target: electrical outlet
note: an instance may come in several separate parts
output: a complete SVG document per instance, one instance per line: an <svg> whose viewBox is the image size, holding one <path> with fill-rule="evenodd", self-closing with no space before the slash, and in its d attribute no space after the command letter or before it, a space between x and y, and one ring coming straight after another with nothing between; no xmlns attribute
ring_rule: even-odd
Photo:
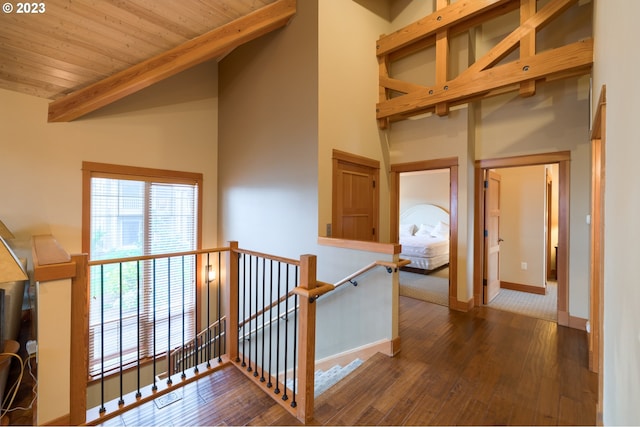
<svg viewBox="0 0 640 427"><path fill-rule="evenodd" d="M521 262L521 270L527 270L528 267L527 262Z"/></svg>
<svg viewBox="0 0 640 427"><path fill-rule="evenodd" d="M28 340L26 344L26 348L28 355L32 355L36 353L37 351L37 342L34 340Z"/></svg>

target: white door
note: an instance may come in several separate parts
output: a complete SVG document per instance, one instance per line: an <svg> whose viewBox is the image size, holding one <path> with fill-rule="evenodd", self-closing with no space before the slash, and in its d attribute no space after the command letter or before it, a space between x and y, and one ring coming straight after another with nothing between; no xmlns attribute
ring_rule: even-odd
<svg viewBox="0 0 640 427"><path fill-rule="evenodd" d="M484 272L483 303L487 304L495 298L500 291L500 243L502 240L499 233L500 229L500 188L501 178L498 173L491 171L487 171L485 182L485 252L484 257L485 261Z"/></svg>

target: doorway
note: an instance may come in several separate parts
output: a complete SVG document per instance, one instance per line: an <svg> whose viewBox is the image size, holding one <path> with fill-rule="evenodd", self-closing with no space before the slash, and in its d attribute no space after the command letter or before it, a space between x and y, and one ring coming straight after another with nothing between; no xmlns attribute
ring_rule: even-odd
<svg viewBox="0 0 640 427"><path fill-rule="evenodd" d="M450 212L450 169L438 169L400 173L400 238L399 242L402 246L401 258L412 262L400 270L400 295L448 307L449 303L449 263L448 250ZM446 227L446 233L436 232L435 228L441 221Z"/></svg>
<svg viewBox="0 0 640 427"><path fill-rule="evenodd" d="M474 224L475 228L474 239L474 298L476 306L485 304L484 295L485 282L484 271L487 260L485 253L485 225L486 209L484 195L484 178L489 170L504 168L556 164L558 168L558 205L557 238L556 272L557 276L557 300L556 304L558 325L569 326L568 303L568 256L569 252L568 243L569 219L568 215L569 195L570 152L559 152L527 156L482 160L476 161L475 176L475 195Z"/></svg>
<svg viewBox="0 0 640 427"><path fill-rule="evenodd" d="M458 235L458 157L391 165L390 180L391 199L390 224L391 228L390 237L392 242L399 242L400 214L400 188L401 174L405 173L425 171L447 170L449 177L449 192L448 196L449 206L449 256L448 305L452 310L467 311L471 308L467 303L459 302L457 298Z"/></svg>
<svg viewBox="0 0 640 427"><path fill-rule="evenodd" d="M557 244L557 187L558 164L522 166L487 170L485 177L485 259L483 286L483 304L493 308L514 312L555 322L557 321L557 286L554 273L555 251Z"/></svg>

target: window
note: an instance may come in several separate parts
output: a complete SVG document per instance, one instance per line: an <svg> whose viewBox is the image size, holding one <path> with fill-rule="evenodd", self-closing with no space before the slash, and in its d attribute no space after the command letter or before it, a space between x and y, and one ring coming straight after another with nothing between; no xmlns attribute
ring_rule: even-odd
<svg viewBox="0 0 640 427"><path fill-rule="evenodd" d="M95 266L90 268L89 374L94 377L142 359L161 354L193 338L196 330L195 320L197 292L196 255ZM200 215L202 176L197 174L129 167L83 162L85 201L83 211L83 249L92 261L193 251L200 248Z"/></svg>

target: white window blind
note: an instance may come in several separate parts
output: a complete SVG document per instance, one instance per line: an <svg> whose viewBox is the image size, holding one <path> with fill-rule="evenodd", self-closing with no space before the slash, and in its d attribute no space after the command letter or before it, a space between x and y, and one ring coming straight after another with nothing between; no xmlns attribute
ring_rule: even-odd
<svg viewBox="0 0 640 427"><path fill-rule="evenodd" d="M196 256L183 256L162 259L91 267L90 334L90 375L94 376L108 372L136 361L166 352L193 338L195 333L196 281ZM197 249L198 185L165 179L160 180L146 177L111 178L104 173L91 177L90 260L100 260L183 252Z"/></svg>

